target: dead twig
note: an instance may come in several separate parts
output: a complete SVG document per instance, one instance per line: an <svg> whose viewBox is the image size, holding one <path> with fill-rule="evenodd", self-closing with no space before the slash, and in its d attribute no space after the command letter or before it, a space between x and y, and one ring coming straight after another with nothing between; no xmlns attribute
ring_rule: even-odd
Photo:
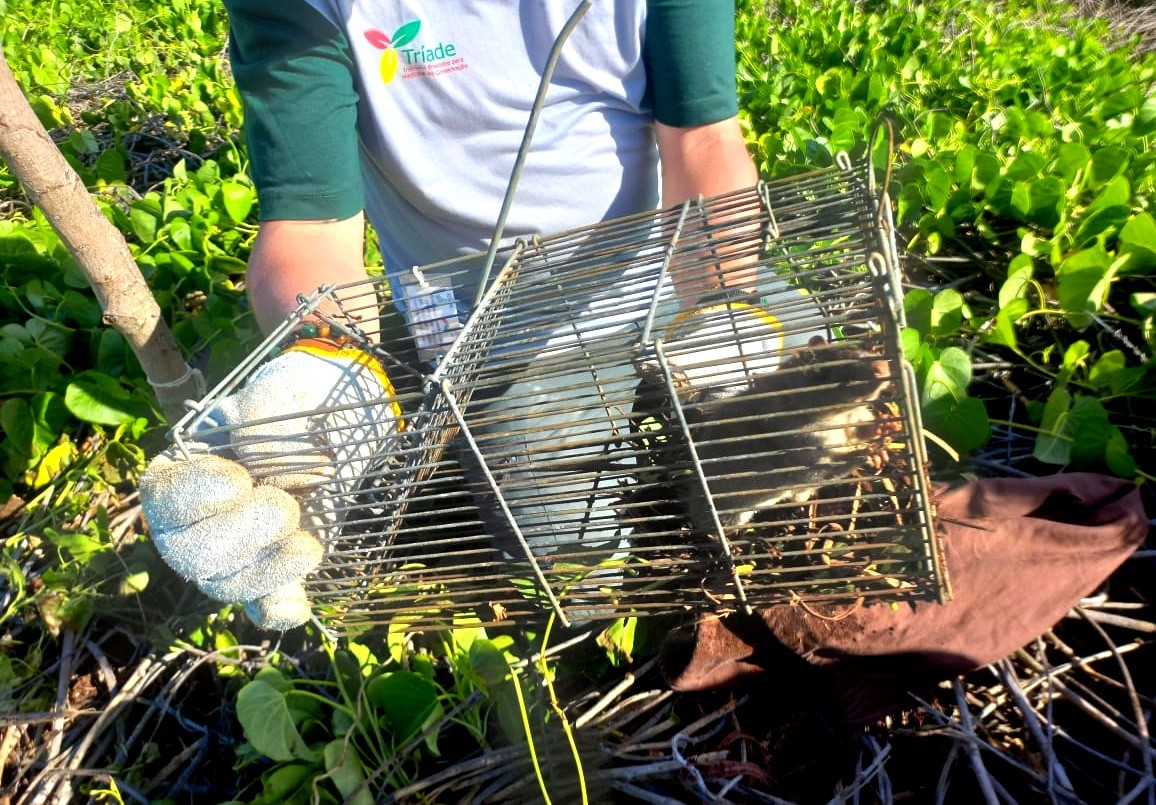
<svg viewBox="0 0 1156 805"><path fill-rule="evenodd" d="M1065 768L1059 762L1055 754L1051 738L1051 731L1045 736L1043 727L1035 710L1028 701L1026 696L1020 686L1010 662L1004 658L997 666L998 676L1023 716L1027 729L1047 760L1048 782L1048 793L1054 802L1061 795L1066 799L1078 799ZM1062 787L1062 791L1056 791L1056 782Z"/></svg>
<svg viewBox="0 0 1156 805"><path fill-rule="evenodd" d="M597 702L574 721L574 728L580 729L587 725L597 716L610 706L623 693L633 685L637 677L643 675L657 664L657 657L648 662L638 669L637 674L633 672L627 673L621 681L601 696Z"/></svg>
<svg viewBox="0 0 1156 805"><path fill-rule="evenodd" d="M877 801L884 803L892 803L892 797L890 787L890 782L884 770L884 764L892 750L890 746L879 747L876 741L869 735L865 735L860 737L865 747L873 751L873 757L871 761L866 767L862 766L862 754L860 758L860 764L854 781L846 788L828 801L828 805L839 805L851 801L857 802L859 794L871 782L881 782L881 790L877 790Z"/></svg>
<svg viewBox="0 0 1156 805"><path fill-rule="evenodd" d="M1125 661L1110 637L1100 624L1081 608L1077 608L1077 612L1083 617L1111 649L1116 660L1131 703L1138 736L1142 743L1141 753L1145 776L1129 794L1129 802L1141 793L1147 791L1149 805L1156 803L1156 776L1153 771L1154 767L1152 742L1147 727L1147 717L1136 693L1131 674Z"/></svg>
<svg viewBox="0 0 1156 805"><path fill-rule="evenodd" d="M936 791L936 805L942 805L946 800L949 788L951 777L950 773L959 754L960 748L960 743L952 743L950 750L942 768L937 782Z"/></svg>
<svg viewBox="0 0 1156 805"><path fill-rule="evenodd" d="M181 653L171 652L158 658L150 655L143 658L126 681L120 686L96 721L88 728L79 742L65 753L50 757L39 774L33 780L24 796L17 801L17 805L40 805L55 795L58 802L67 802L71 794L71 777L79 773L90 749L106 728L118 720L123 709L133 702L168 666Z"/></svg>
<svg viewBox="0 0 1156 805"><path fill-rule="evenodd" d="M1131 630L1147 634L1156 634L1156 623L1145 621L1108 612L1087 609L1080 607L1074 610L1067 617L1080 617L1087 621Z"/></svg>
<svg viewBox="0 0 1156 805"><path fill-rule="evenodd" d="M964 747L987 805L999 805L999 800L975 742L968 741ZM956 700L960 716L960 723L964 731L978 741L969 708L961 681L957 678L953 683Z"/></svg>

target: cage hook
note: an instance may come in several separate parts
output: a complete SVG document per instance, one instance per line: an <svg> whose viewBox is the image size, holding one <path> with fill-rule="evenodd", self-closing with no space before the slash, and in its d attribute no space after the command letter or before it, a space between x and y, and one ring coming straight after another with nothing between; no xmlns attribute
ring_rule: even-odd
<svg viewBox="0 0 1156 805"><path fill-rule="evenodd" d="M760 179L757 188L758 196L767 218L765 226L766 234L764 238L763 249L768 251L772 242L780 239L781 232L770 196L770 190L766 181Z"/></svg>
<svg viewBox="0 0 1156 805"><path fill-rule="evenodd" d="M884 255L878 251L872 251L869 255L867 261L868 268L874 276L886 284L887 301L891 309L891 313L898 327L902 329L906 326L902 287L898 273Z"/></svg>
<svg viewBox="0 0 1156 805"><path fill-rule="evenodd" d="M883 224L883 209L890 206L888 192L895 162L895 148L896 138L894 121L884 108L875 118L868 136L867 171L868 191L876 203L876 226L881 228ZM875 144L880 134L885 128L887 139L887 151L882 184L877 184L874 154Z"/></svg>

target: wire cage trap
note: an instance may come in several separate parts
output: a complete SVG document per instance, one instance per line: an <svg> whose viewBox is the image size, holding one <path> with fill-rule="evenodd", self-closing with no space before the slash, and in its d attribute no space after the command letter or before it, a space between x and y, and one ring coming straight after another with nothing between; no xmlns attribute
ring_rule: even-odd
<svg viewBox="0 0 1156 805"><path fill-rule="evenodd" d="M317 318L379 359L396 386L361 410L401 416L402 426L383 438L341 417L348 405L299 412L275 427L317 431L352 449L330 456L333 481L301 490L327 554L306 584L319 616L341 629L356 630L400 619L425 628L470 621L491 625L554 610L563 623L686 610L729 611L793 601L839 602L943 599L947 594L934 525L914 383L900 350L901 293L888 207L878 199L870 173L843 159L834 167L669 209L515 243L471 311L478 260L466 258L317 292L173 429L174 443L231 455L239 433L213 419L213 410L250 377L307 317ZM366 336L368 323L401 313L414 337L419 358ZM735 282L740 275L758 283L755 296L725 296L687 305L688 289ZM389 283L407 288L408 307L390 302ZM247 427L243 438L260 440L260 428Z"/></svg>

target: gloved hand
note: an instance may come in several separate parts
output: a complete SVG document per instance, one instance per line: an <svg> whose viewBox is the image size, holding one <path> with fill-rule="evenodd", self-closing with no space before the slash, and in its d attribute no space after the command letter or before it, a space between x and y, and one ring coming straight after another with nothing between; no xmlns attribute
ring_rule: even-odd
<svg viewBox="0 0 1156 805"><path fill-rule="evenodd" d="M392 387L377 361L362 351L319 339L303 340L256 370L237 394L221 399L209 416L213 427L201 431L207 440L215 431L228 437L225 445L209 453L207 445L193 444L190 459L171 449L154 459L140 479L141 502L154 541L166 562L213 598L244 603L248 616L259 627L282 630L306 622L311 614L302 579L320 563L324 553L323 542L336 537L343 515L341 496L351 494L385 440L402 430L402 422Z"/></svg>

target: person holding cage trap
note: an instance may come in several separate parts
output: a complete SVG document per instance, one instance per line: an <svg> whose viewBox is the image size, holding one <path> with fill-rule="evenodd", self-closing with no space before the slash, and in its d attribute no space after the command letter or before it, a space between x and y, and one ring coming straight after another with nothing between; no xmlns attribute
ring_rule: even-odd
<svg viewBox="0 0 1156 805"><path fill-rule="evenodd" d="M477 265L458 274L410 269L487 249L541 77L575 4L557 1L516 7L500 0L470 5L386 0L299 0L274 6L254 0L226 0L231 19L230 57L245 104L250 163L261 203L261 227L248 267L247 286L258 323L268 332L298 307L299 294L363 278L363 209L376 227L396 306L405 315L422 360L435 363L449 346L482 289ZM556 231L752 185L758 177L737 123L732 4L704 0L594 3L562 42L501 245L519 236ZM324 533L327 503L350 490L356 478L318 475L342 450L332 420L307 413L338 406L359 419L362 434L386 441L403 425L391 406L364 407L393 391L379 365L307 320L285 353L272 359L212 416L210 424L229 430L238 464L216 456L163 455L142 479L142 498L156 544L167 561L213 597L244 602L255 624L277 630L299 625L311 615L300 580L321 560L322 549L303 522ZM677 289L678 303L692 311L721 283L718 275L686 276ZM259 423L301 411L275 434ZM371 314L357 327L369 340L378 337ZM738 314L762 326L755 305L741 304ZM751 277L736 276L733 286L749 290Z"/></svg>
<svg viewBox="0 0 1156 805"><path fill-rule="evenodd" d="M708 0L595 3L560 52L518 193L508 211L501 204L539 79L553 61L549 48L567 25L568 4L438 3L403 0L299 0L274 6L254 0L226 0L233 20L232 59L247 111L247 136L264 219L249 267L248 286L257 320L267 332L298 309L298 296L325 284L355 284L363 278L363 208L377 229L395 305L405 317L422 362L437 364L456 343L463 324L486 285L482 262L452 259L487 249L496 219L511 237L551 233L755 184L756 175L736 120L731 7ZM360 346L378 339L375 298L354 313L321 309L346 321L344 329L304 319L285 347L203 415L194 443L156 458L141 480L142 505L162 557L212 597L241 602L257 626L286 630L312 617L303 581L321 562L368 471L388 486L391 474L374 466L374 456L410 429L395 401L389 373ZM991 662L1040 632L1108 574L1144 536L1147 525L1136 489L1115 479L1064 475L1057 479L973 483L937 495L957 600L896 607L855 606L851 611L774 606L742 616L707 618L672 635L662 658L667 679L683 691L733 684L744 675L781 669L784 652L827 670L845 692L847 715L864 720L893 705L905 689ZM681 272L662 304L680 307L672 352L686 396L709 406L728 396L712 387L748 373L746 359L688 349L721 327L742 331L774 369L782 348L793 345L798 376L826 374L826 366L798 363L815 334L799 330L792 345L762 305L758 280L724 254L701 273ZM565 377L552 387L534 378L534 360L562 334L548 332L512 377L492 379L494 422L511 421L569 384L606 382L607 377ZM853 383L823 380L824 388L862 386L873 404L898 377L871 355L839 348L830 352L858 370ZM531 494L511 502L530 525L569 516L539 505L534 490L540 477L512 469L516 484ZM786 505L778 492L744 487L733 524L743 528L760 508ZM846 458L838 444L804 444L819 482ZM542 438L557 441L560 464L591 432L558 420ZM878 431L879 419L857 403L837 412L843 424L830 432ZM612 557L626 531L611 523L616 512L603 509L600 543ZM517 438L499 428L493 436L517 459ZM1014 624L1000 617L1025 598L1033 603ZM605 323L586 306L579 317L590 331ZM549 543L524 541L525 553L549 552ZM550 360L562 364L576 353L556 350ZM553 298L536 315L560 309Z"/></svg>

